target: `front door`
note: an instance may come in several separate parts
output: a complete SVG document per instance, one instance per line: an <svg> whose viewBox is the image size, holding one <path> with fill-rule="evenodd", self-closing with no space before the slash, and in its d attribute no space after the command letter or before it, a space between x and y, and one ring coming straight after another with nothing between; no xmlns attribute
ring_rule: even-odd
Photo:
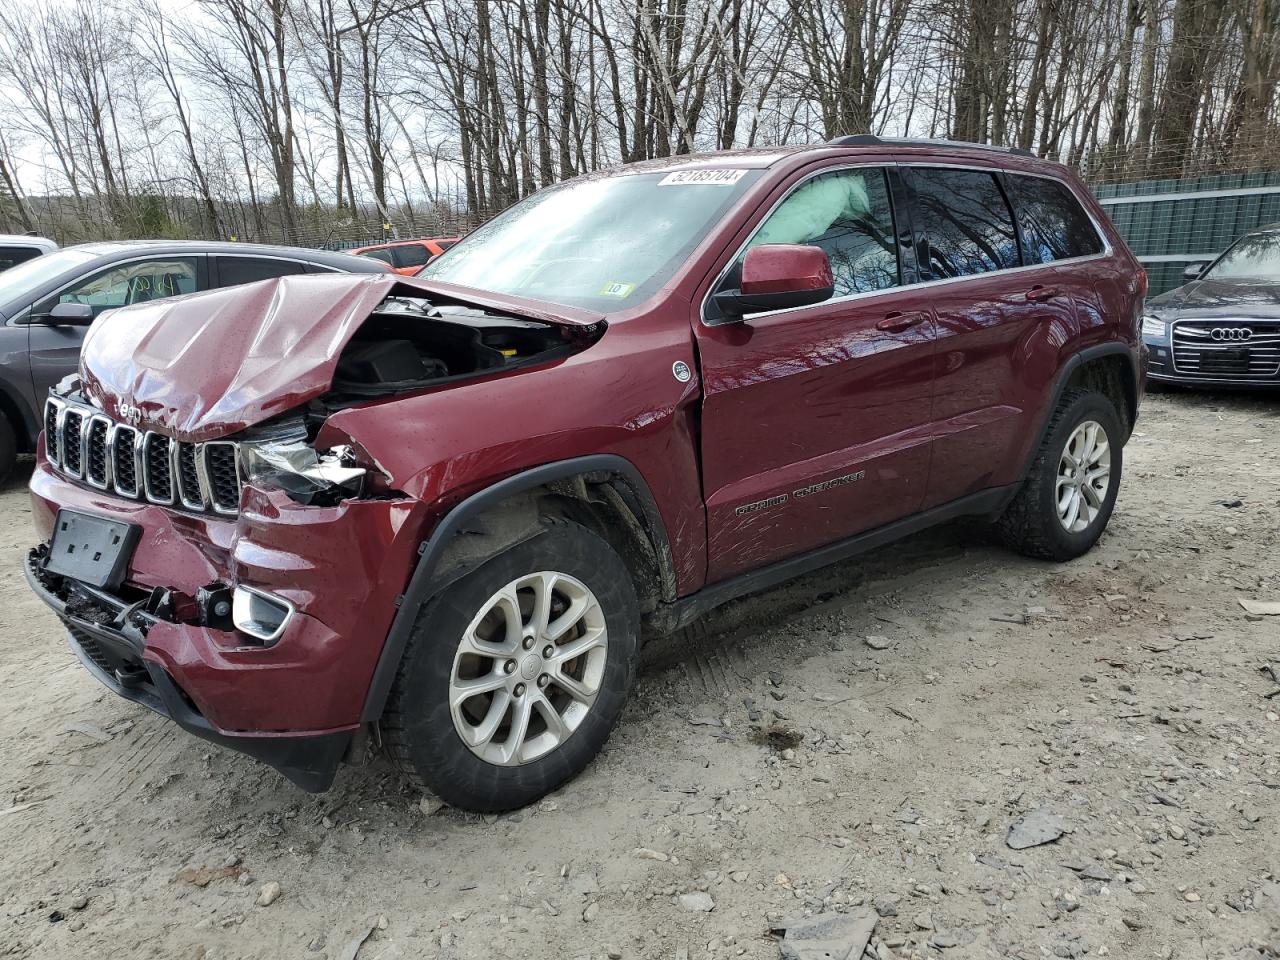
<svg viewBox="0 0 1280 960"><path fill-rule="evenodd" d="M890 192L895 182L892 167L867 166L829 170L800 178L763 219L713 289L734 287L746 249L761 243L803 243L819 246L829 255L835 280L835 296L820 305L752 315L739 322L715 324L716 316L705 316L695 326L703 390L701 446L708 529L708 579L709 584L833 542L917 511L925 491L930 457L930 413L934 324L928 304L901 287L910 279L909 228L896 215Z"/></svg>
<svg viewBox="0 0 1280 960"><path fill-rule="evenodd" d="M91 305L95 317L107 309L203 290L203 255L191 256L168 256L140 259L112 266L76 281L49 295L31 308L31 315L47 314L58 303L83 303ZM51 326L39 323L28 324L30 366L34 394L41 410L49 389L65 376L77 371L81 344L87 329L83 326Z"/></svg>

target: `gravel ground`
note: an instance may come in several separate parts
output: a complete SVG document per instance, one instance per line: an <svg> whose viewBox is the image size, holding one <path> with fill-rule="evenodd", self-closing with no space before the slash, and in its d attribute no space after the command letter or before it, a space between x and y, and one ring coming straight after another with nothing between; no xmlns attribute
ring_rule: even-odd
<svg viewBox="0 0 1280 960"><path fill-rule="evenodd" d="M1178 394L1149 397L1127 459L1119 506L1099 549L1071 565L1051 566L1008 555L965 523L932 532L727 607L695 632L650 646L636 692L607 750L579 780L532 808L499 818L465 815L423 800L382 760L342 771L332 792L310 797L250 760L202 744L100 688L72 659L53 617L27 593L19 563L32 538L21 476L0 493L0 957L374 958L776 958L780 921L823 912L877 921L868 957L1272 957L1280 955L1279 700L1280 616L1249 616L1240 600L1280 600L1280 398ZM849 943L825 955L845 960Z"/></svg>

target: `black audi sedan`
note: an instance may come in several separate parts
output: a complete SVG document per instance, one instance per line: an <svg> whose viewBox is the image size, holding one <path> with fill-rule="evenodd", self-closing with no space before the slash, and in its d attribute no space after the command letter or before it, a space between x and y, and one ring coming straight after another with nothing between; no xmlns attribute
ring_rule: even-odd
<svg viewBox="0 0 1280 960"><path fill-rule="evenodd" d="M8 476L18 452L34 450L44 399L50 386L77 369L80 347L87 327L105 310L146 301L288 275L308 273L386 273L388 265L362 257L305 248L207 241L115 241L82 244L48 253L0 273L0 484Z"/></svg>
<svg viewBox="0 0 1280 960"><path fill-rule="evenodd" d="M1244 234L1213 262L1189 264L1183 276L1190 282L1147 301L1142 322L1142 337L1149 349L1148 382L1155 384L1165 383L1220 388L1280 387L1280 224L1275 224Z"/></svg>

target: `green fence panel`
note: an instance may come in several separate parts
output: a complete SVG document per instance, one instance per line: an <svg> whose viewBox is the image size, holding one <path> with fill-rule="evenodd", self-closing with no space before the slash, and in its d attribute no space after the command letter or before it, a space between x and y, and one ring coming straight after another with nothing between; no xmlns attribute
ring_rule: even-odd
<svg viewBox="0 0 1280 960"><path fill-rule="evenodd" d="M1122 237L1147 269L1152 296L1182 284L1182 271L1188 263L1217 255L1242 234L1265 224L1280 222L1280 171L1259 171L1174 179L1157 179L1134 182L1100 184L1093 188Z"/></svg>

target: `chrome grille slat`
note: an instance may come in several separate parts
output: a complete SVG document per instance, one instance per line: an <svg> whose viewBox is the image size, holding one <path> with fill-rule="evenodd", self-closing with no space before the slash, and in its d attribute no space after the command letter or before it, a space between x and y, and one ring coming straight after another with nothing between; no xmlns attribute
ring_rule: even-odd
<svg viewBox="0 0 1280 960"><path fill-rule="evenodd" d="M63 411L59 432L60 438L60 453L63 471L69 475L78 479L83 476L84 429L86 417L84 413L69 408Z"/></svg>
<svg viewBox="0 0 1280 960"><path fill-rule="evenodd" d="M136 498L140 491L139 479L141 475L139 460L138 431L131 427L121 424L116 424L112 432L111 446L113 466L113 486L116 493L131 498Z"/></svg>
<svg viewBox="0 0 1280 960"><path fill-rule="evenodd" d="M162 505L172 505L175 501L173 486L173 478L171 444L169 437L148 430L144 437L143 445L144 481L144 492L147 500Z"/></svg>
<svg viewBox="0 0 1280 960"><path fill-rule="evenodd" d="M56 466L61 463L60 446L60 424L62 412L64 405L51 397L46 403L44 423L46 454L49 461Z"/></svg>
<svg viewBox="0 0 1280 960"><path fill-rule="evenodd" d="M203 445L203 455L199 461L202 465L210 502L216 512L223 514L234 514L239 511L240 481L238 448L235 443L223 441L211 441Z"/></svg>
<svg viewBox="0 0 1280 960"><path fill-rule="evenodd" d="M171 473L176 489L176 495L184 507L195 510L204 510L206 501L196 467L196 445L188 443L171 444L172 458Z"/></svg>
<svg viewBox="0 0 1280 960"><path fill-rule="evenodd" d="M238 515L240 494L239 445L236 441L179 442L154 431L143 432L112 420L92 407L76 405L51 396L45 406L46 458L59 473L98 489L111 491L122 497L191 511L231 516Z"/></svg>
<svg viewBox="0 0 1280 960"><path fill-rule="evenodd" d="M94 415L88 419L85 431L83 474L87 483L95 488L104 490L109 488L111 476L111 459L108 455L108 440L113 424L108 418L102 415Z"/></svg>

